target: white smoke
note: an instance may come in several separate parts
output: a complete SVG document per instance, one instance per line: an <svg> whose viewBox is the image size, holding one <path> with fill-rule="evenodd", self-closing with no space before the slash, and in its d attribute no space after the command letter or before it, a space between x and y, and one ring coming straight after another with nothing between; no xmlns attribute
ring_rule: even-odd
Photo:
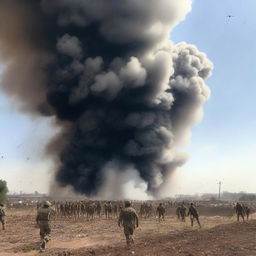
<svg viewBox="0 0 256 256"><path fill-rule="evenodd" d="M127 166L123 166L119 162L113 161L107 164L102 170L104 178L104 182L97 196L99 198L107 200L120 200L124 198L134 200L148 200L153 199L153 196L149 195L147 191L148 186L146 182L140 178L137 170L131 165ZM122 172L120 172L120 168L122 168Z"/></svg>

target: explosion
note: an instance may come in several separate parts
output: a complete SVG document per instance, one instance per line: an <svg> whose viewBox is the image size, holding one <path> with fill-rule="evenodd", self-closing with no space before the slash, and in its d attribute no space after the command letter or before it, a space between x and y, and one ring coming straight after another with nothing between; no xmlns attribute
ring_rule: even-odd
<svg viewBox="0 0 256 256"><path fill-rule="evenodd" d="M49 154L56 154L58 159L56 166L56 182L62 186L72 186L76 192L91 196L106 194L110 197L125 197L130 188L135 188L151 196L159 196L171 173L186 161L186 157L179 150L188 136L191 128L201 117L203 104L209 99L210 91L204 81L211 75L212 63L196 47L185 43L174 44L169 40L171 30L183 20L191 8L191 0L43 0L39 1L29 0L0 0L0 59L6 65L1 86L3 91L16 99L22 111L43 116L54 116L62 131L46 149Z"/></svg>

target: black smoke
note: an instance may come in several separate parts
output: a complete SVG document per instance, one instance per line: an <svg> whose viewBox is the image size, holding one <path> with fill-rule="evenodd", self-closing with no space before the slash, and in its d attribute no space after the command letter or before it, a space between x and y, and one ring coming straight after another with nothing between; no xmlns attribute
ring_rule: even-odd
<svg viewBox="0 0 256 256"><path fill-rule="evenodd" d="M174 46L169 40L169 34L172 28L182 20L190 9L189 0L69 0L1 0L0 5L0 56L6 65L2 86L5 92L19 100L22 110L35 114L55 116L58 123L62 128L62 133L48 146L48 151L57 153L59 162L56 179L60 185L72 185L75 191L89 195L97 195L104 184L105 168L110 162L115 163L119 174L129 166L133 166L139 174L140 178L146 182L148 193L157 194L169 173L184 163L185 159L179 155L178 150L181 142L200 115L201 106L209 98L209 90L204 81L211 73L212 65L203 53L199 52L196 47L182 43Z"/></svg>

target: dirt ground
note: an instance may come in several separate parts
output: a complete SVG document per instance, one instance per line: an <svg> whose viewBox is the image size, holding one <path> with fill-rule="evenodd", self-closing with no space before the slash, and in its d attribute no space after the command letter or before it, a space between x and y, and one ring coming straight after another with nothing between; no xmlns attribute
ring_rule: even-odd
<svg viewBox="0 0 256 256"><path fill-rule="evenodd" d="M80 256L91 256L95 255L110 256L126 256L126 255L161 256L165 255L174 256L256 256L256 215L252 216L252 219L244 223L237 223L235 217L223 217L213 216L201 217L202 229L199 229L197 225L191 228L188 217L185 224L178 221L174 215L166 217L165 221L160 223L154 218L140 220L140 228L136 230L134 247L128 251L125 245L125 239L121 228L118 227L116 219L109 220L99 219L88 221L81 219L77 221L60 219L52 221L52 240L48 245L48 249L43 253L39 254L43 256L67 256L71 255ZM0 256L30 256L39 255L38 249L39 245L39 231L35 226L35 220L36 210L29 210L17 211L17 210L8 211L7 226L7 231L0 230Z"/></svg>

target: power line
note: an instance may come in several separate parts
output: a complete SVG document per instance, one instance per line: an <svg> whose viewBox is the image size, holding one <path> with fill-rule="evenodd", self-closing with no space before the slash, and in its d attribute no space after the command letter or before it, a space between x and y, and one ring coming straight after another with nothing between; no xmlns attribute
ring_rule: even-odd
<svg viewBox="0 0 256 256"><path fill-rule="evenodd" d="M219 188L219 194L218 198L220 201L221 195L221 188L222 182L220 181L218 182Z"/></svg>

